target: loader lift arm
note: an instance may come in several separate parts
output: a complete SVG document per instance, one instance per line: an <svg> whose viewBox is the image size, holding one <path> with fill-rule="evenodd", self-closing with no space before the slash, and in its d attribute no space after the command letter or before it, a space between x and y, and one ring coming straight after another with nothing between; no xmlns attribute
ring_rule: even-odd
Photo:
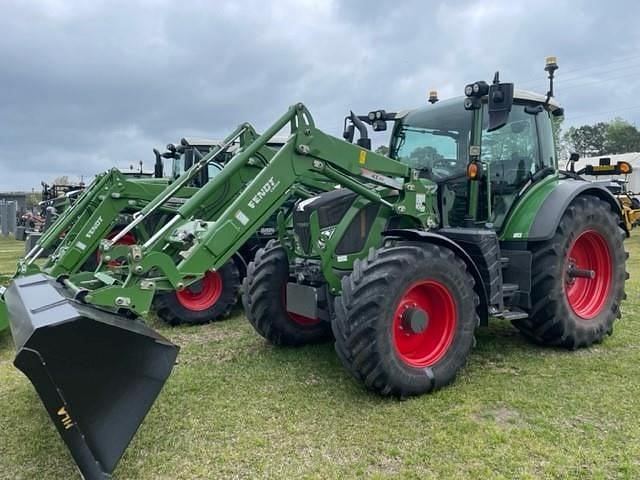
<svg viewBox="0 0 640 480"><path fill-rule="evenodd" d="M237 151L220 172L180 207L169 221L142 245L128 246L115 245L117 237L101 242L102 253L124 251L128 258L122 268L53 278L40 273L15 278L4 295L17 352L14 364L28 376L85 478L96 479L108 478L170 374L179 349L136 317L147 313L156 290L180 289L202 277L209 269L221 267L247 239L292 196L306 197L316 189L326 190L336 183L348 188L370 201L383 204L427 227L437 224L437 213L432 201L436 186L402 163L326 134L316 128L308 111L302 104L295 104L262 135ZM236 186L229 193L230 201L214 222L196 219L203 205L222 185ZM124 235L164 205L181 186L179 181L143 208L140 214L120 233ZM289 141L270 158L255 159L269 140L289 123L291 130ZM264 162L255 177L244 181L236 181L254 161ZM235 138L246 133L247 125L230 135ZM206 163L215 155L215 151L204 156L199 162Z"/></svg>
<svg viewBox="0 0 640 480"><path fill-rule="evenodd" d="M106 279L105 285L88 291L66 280L66 285L88 303L108 309L125 308L142 315L147 314L155 289L180 289L202 277L207 270L220 268L252 234L293 195L297 186L321 177L341 185L372 201L386 205L400 214L412 214L421 226L435 225L438 213L425 207L424 200L430 187L418 178L418 173L406 165L329 135L316 128L310 114L304 105L297 104L290 107L287 112L264 133L243 151L234 156L220 173L182 206L171 220L142 246L129 247L130 276L121 284ZM203 202L225 182L234 177L260 148L287 124L291 125L291 137L254 179L243 188L215 222L205 222L194 219L197 206ZM192 241L179 254L179 262L164 252L167 244L181 241L189 231ZM394 189L400 192L395 203L390 203L382 194L383 190Z"/></svg>

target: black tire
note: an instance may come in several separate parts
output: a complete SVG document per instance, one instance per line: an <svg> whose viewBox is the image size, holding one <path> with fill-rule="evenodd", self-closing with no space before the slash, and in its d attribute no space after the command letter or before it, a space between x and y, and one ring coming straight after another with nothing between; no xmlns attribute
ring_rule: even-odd
<svg viewBox="0 0 640 480"><path fill-rule="evenodd" d="M465 364L474 344L474 332L480 320L476 310L479 300L474 288L474 280L467 271L465 263L450 250L436 245L418 242L403 242L371 251L367 258L355 262L353 272L342 280L342 295L335 300L336 315L332 324L336 351L346 369L369 389L384 395L392 395L403 397L431 392L452 382L458 372ZM421 365L416 362L408 363L398 347L395 331L399 309L414 285L421 282L431 282L442 285L456 308L452 317L456 320L449 329L450 342L443 347L438 358L434 358L434 362ZM429 326L438 325L431 319L423 331L427 333Z"/></svg>
<svg viewBox="0 0 640 480"><path fill-rule="evenodd" d="M198 325L221 319L229 315L233 307L237 303L240 284L240 277L238 268L233 260L229 260L226 264L221 267L217 272L221 284L219 294L214 304L205 307L190 307L190 304L180 299L178 292L170 292L158 294L154 299L154 307L157 313L158 317L170 325Z"/></svg>
<svg viewBox="0 0 640 480"><path fill-rule="evenodd" d="M552 239L534 244L532 248L533 257L532 272L532 308L527 319L513 321L514 325L530 340L540 345L557 346L573 349L587 346L601 341L605 335L612 333L614 321L620 317L620 304L624 297L624 285L628 275L625 270L626 254L623 243L625 234L619 225L619 217L607 203L594 196L585 195L575 198L565 212ZM588 252L591 258L597 258L598 245L606 245L611 267L609 280L604 280L609 286L592 308L585 307L586 301L569 300L569 292L575 279L569 277L569 266L574 260L576 240L589 235L606 243L596 243L594 248ZM587 286L579 291L589 291Z"/></svg>
<svg viewBox="0 0 640 480"><path fill-rule="evenodd" d="M285 299L286 284L289 280L289 268L288 259L285 251L276 240L270 240L265 247L258 250L253 261L248 265L247 274L243 283L242 294L246 317L257 332L272 344L286 346L298 346L323 342L331 339L331 332L330 323L323 321L302 323L295 320L286 310Z"/></svg>

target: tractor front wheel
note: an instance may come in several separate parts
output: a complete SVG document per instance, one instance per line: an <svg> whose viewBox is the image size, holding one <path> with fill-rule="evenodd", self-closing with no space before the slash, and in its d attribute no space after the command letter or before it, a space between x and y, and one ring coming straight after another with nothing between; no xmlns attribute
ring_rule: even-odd
<svg viewBox="0 0 640 480"><path fill-rule="evenodd" d="M331 336L331 329L329 323L318 319L309 318L287 311L286 306L286 287L289 280L289 265L286 253L282 246L274 240L270 240L265 247L258 250L253 261L249 264L243 285L242 294L246 317L257 332L271 343L276 345L297 346L327 341Z"/></svg>
<svg viewBox="0 0 640 480"><path fill-rule="evenodd" d="M474 282L463 261L450 250L436 245L416 242L404 242L371 251L368 257L355 263L353 272L342 280L342 295L335 300L336 316L332 324L338 356L348 371L368 388L382 394L403 397L430 392L450 383L466 362L474 342L474 331L480 320L476 310L479 300L474 288Z"/></svg>
<svg viewBox="0 0 640 480"><path fill-rule="evenodd" d="M207 323L227 316L237 301L240 284L240 278L238 268L233 260L230 260L217 271L208 271L201 280L180 291L161 293L154 298L154 306L158 315L162 320L171 325L195 325Z"/></svg>
<svg viewBox="0 0 640 480"><path fill-rule="evenodd" d="M601 341L605 335L612 333L614 320L620 317L620 304L624 296L624 286L627 275L625 268L626 255L623 243L624 233L619 225L619 219L607 203L594 196L578 196L566 210L552 239L534 244L532 271L532 307L529 318L514 321L514 325L528 338L538 344L564 347L573 349L587 346Z"/></svg>

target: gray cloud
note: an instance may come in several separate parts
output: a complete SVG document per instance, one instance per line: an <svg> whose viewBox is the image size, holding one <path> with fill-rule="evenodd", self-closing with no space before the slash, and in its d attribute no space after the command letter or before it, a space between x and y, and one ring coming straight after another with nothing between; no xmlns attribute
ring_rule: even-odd
<svg viewBox="0 0 640 480"><path fill-rule="evenodd" d="M4 25L0 53L0 189L27 189L60 175L92 175L114 165L124 167L142 158L151 166L151 149L189 134L221 137L244 120L264 129L292 103L303 100L310 108L319 126L338 135L344 115L349 109L364 112L374 108L400 109L423 104L427 90L437 87L442 97L461 94L463 85L476 79L489 79L496 68L520 86L543 92L546 88L542 63L546 54L559 56L557 95L567 110L567 122L590 122L619 115L632 121L640 120L639 100L634 100L640 66L640 33L635 25L640 9L637 2L510 1L399 2L329 1L227 2L75 2L52 0L34 2L4 2L0 7Z"/></svg>

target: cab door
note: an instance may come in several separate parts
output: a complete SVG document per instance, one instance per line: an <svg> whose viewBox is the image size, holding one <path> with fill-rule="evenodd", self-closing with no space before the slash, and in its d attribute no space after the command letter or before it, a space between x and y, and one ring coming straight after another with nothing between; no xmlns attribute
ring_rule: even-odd
<svg viewBox="0 0 640 480"><path fill-rule="evenodd" d="M485 117L481 141L481 159L486 169L484 177L483 216L499 231L510 209L520 194L536 177L536 173L551 167L555 168L555 158L549 113L539 107L535 109L533 105L514 104L507 122L502 128L489 132L486 127L487 122ZM538 139L546 139L543 146Z"/></svg>

